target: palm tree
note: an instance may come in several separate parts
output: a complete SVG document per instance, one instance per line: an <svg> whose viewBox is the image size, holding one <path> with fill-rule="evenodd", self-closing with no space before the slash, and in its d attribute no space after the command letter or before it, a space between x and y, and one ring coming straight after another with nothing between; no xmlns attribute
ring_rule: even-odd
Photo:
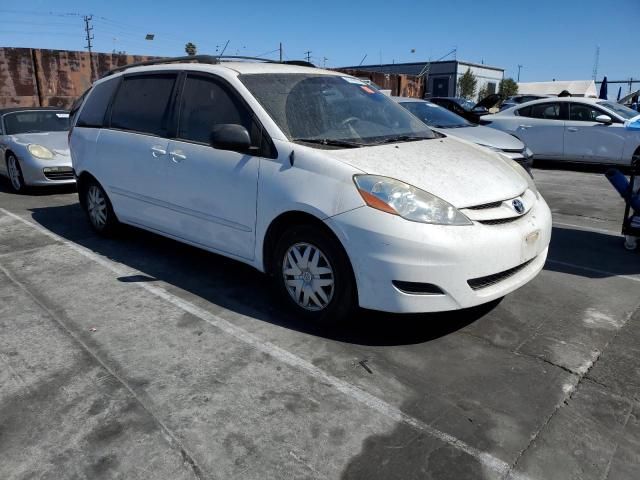
<svg viewBox="0 0 640 480"><path fill-rule="evenodd" d="M191 42L188 42L185 46L185 52L190 56L195 56L196 54L197 48L195 44Z"/></svg>

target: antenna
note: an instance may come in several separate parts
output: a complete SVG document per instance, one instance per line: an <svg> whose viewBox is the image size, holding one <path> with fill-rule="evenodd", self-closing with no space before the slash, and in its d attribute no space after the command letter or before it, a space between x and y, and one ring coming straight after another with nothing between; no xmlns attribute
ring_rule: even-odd
<svg viewBox="0 0 640 480"><path fill-rule="evenodd" d="M599 45L596 46L595 55L593 68L592 75L592 79L595 81L597 77L598 69L599 65L600 47Z"/></svg>

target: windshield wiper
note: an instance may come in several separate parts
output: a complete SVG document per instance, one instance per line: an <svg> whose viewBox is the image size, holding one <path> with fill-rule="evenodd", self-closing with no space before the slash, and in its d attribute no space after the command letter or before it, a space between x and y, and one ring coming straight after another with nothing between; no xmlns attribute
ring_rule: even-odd
<svg viewBox="0 0 640 480"><path fill-rule="evenodd" d="M331 139L323 138L325 139L311 138L296 138L292 140L295 142L299 142L317 144L330 146L334 146L352 148L358 148L363 146L362 144L345 140Z"/></svg>
<svg viewBox="0 0 640 480"><path fill-rule="evenodd" d="M427 140L433 137L414 136L410 135L400 135L393 137L387 138L373 144L377 145L391 143L410 141L416 141Z"/></svg>

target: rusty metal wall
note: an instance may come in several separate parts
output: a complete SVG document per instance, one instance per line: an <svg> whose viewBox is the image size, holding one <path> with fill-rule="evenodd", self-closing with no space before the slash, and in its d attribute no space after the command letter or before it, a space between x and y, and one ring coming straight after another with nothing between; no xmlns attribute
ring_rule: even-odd
<svg viewBox="0 0 640 480"><path fill-rule="evenodd" d="M424 77L402 74L389 74L351 69L336 69L336 70L356 77L369 79L383 89L390 89L393 96L401 96L419 98L423 98L424 94Z"/></svg>
<svg viewBox="0 0 640 480"><path fill-rule="evenodd" d="M156 57L99 53L91 53L91 59L88 52L56 50L0 47L0 107L25 106L52 106L68 108L78 96L82 94L94 81L112 68L126 64L148 60Z"/></svg>

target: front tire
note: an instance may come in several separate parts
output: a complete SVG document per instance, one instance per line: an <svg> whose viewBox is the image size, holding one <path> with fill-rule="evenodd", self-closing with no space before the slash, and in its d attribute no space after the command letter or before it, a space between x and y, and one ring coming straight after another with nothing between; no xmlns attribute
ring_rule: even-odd
<svg viewBox="0 0 640 480"><path fill-rule="evenodd" d="M91 181L84 190L84 203L86 212L92 229L101 235L108 236L115 231L119 224L114 212L110 201L103 188L96 181Z"/></svg>
<svg viewBox="0 0 640 480"><path fill-rule="evenodd" d="M348 257L337 240L322 229L311 225L292 226L284 232L277 243L271 272L277 289L284 302L297 314L313 322L320 324L333 324L345 319L352 311L356 302L356 288Z"/></svg>
<svg viewBox="0 0 640 480"><path fill-rule="evenodd" d="M26 189L26 186L20 165L20 164L17 158L14 154L10 153L6 159L7 170L10 182L10 185L14 193L25 193Z"/></svg>

